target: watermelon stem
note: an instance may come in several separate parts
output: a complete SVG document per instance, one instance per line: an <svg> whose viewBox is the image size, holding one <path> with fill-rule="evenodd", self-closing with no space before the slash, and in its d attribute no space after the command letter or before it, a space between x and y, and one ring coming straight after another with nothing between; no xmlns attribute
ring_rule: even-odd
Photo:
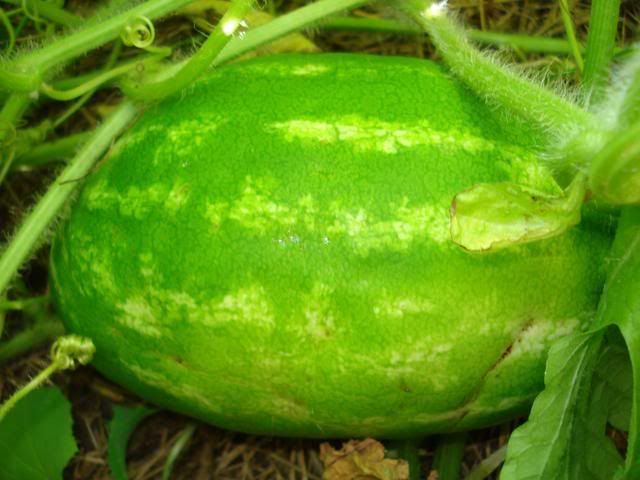
<svg viewBox="0 0 640 480"><path fill-rule="evenodd" d="M609 79L609 65L614 53L616 34L620 11L621 0L593 0L592 2L586 53L583 81L583 88L591 92L590 99L595 104L601 100Z"/></svg>
<svg viewBox="0 0 640 480"><path fill-rule="evenodd" d="M65 27L79 27L85 20L82 18L59 7L53 3L41 0L30 0L29 5L37 14L40 19L45 19L49 21ZM2 0L6 3L18 6L24 6L24 0Z"/></svg>
<svg viewBox="0 0 640 480"><path fill-rule="evenodd" d="M423 442L423 438L407 438L409 439L393 440L388 443L389 457L405 460L407 462L409 469L409 480L420 480L422 471L422 467L419 454L419 448Z"/></svg>
<svg viewBox="0 0 640 480"><path fill-rule="evenodd" d="M437 471L439 480L458 480L460 477L460 470L462 463L467 436L467 432L462 432L446 435L442 435L439 440L434 457L432 469Z"/></svg>
<svg viewBox="0 0 640 480"><path fill-rule="evenodd" d="M234 34L244 23L244 18L253 5L253 0L233 0L214 30L196 53L174 73L167 77L165 72L160 73L162 79L141 83L126 81L122 83L121 87L125 94L132 98L139 100L152 101L166 97L184 88L207 70L214 60L229 42Z"/></svg>
<svg viewBox="0 0 640 480"><path fill-rule="evenodd" d="M465 29L469 39L478 43L500 46L504 46L529 52L556 54L571 54L571 47L566 40L548 37L527 35L470 29ZM411 23L405 23L395 20L376 18L346 17L331 17L321 24L322 29L390 33L404 35L416 35L423 34L423 29Z"/></svg>
<svg viewBox="0 0 640 480"><path fill-rule="evenodd" d="M575 103L566 100L544 87L533 82L481 52L471 45L462 27L448 15L446 7L442 6L438 8L413 9L414 18L429 34L447 63L461 79L480 96L491 102L507 109L531 122L549 130L565 133L569 127L571 130L592 128L594 121L591 115Z"/></svg>
<svg viewBox="0 0 640 480"><path fill-rule="evenodd" d="M41 385L52 375L58 371L59 367L54 363L52 363L44 369L29 382L18 390L1 405L0 406L0 423L9 411L23 398Z"/></svg>
<svg viewBox="0 0 640 480"><path fill-rule="evenodd" d="M4 292L15 274L34 248L47 228L56 217L66 202L81 182L104 152L108 148L115 137L125 128L138 112L138 108L131 102L126 101L98 128L93 136L78 153L40 200L18 229L14 237L0 257L0 294Z"/></svg>
<svg viewBox="0 0 640 480"><path fill-rule="evenodd" d="M83 83L68 90L58 90L53 86L44 82L41 84L40 89L45 95L55 100L62 101L66 101L74 99L94 90L103 84L117 77L150 65L156 63L170 54L170 50L157 54L153 54L143 57L137 57L113 68L104 71L92 77Z"/></svg>
<svg viewBox="0 0 640 480"><path fill-rule="evenodd" d="M446 4L441 2L425 7L424 0L414 0L411 5L411 13L420 25L427 31L446 62L463 81L482 98L522 118L533 125L537 125L547 133L548 142L544 147L556 162L559 172L564 176L562 184L575 175L575 169L581 170L605 144L609 131L597 123L593 115L573 101L563 97L517 72L508 66L502 65L492 57L484 54L470 44L462 27L449 16ZM567 176L567 166L571 171Z"/></svg>
<svg viewBox="0 0 640 480"><path fill-rule="evenodd" d="M71 60L89 51L118 38L126 26L130 24L132 18L146 17L151 19L160 17L172 12L190 2L190 0L150 0L136 7L106 19L102 18L83 22L79 29L43 47L18 57L0 70L0 89L15 92L32 92L38 89L42 80L50 71Z"/></svg>
<svg viewBox="0 0 640 480"><path fill-rule="evenodd" d="M49 164L55 161L61 160L72 156L80 145L86 142L91 135L93 131L86 131L57 139L50 142L43 143L30 150L23 155L16 157L11 169L20 169L34 167Z"/></svg>

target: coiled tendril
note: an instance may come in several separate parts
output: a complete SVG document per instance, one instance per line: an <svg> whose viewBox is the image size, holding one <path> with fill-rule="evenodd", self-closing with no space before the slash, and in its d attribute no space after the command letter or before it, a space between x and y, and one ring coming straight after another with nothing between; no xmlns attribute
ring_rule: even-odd
<svg viewBox="0 0 640 480"><path fill-rule="evenodd" d="M144 16L138 16L133 19L125 26L120 35L123 44L127 46L133 46L142 49L150 47L153 43L155 39L155 29L153 24L150 19Z"/></svg>
<svg viewBox="0 0 640 480"><path fill-rule="evenodd" d="M58 338L51 348L51 357L53 361L57 365L60 370L75 368L79 364L84 365L90 362L95 352L95 346L91 340L77 335L66 335Z"/></svg>

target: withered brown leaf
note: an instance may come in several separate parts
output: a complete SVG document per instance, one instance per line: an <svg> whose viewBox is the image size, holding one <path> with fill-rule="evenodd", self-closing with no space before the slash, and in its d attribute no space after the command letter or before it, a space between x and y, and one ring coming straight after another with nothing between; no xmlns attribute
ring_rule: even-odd
<svg viewBox="0 0 640 480"><path fill-rule="evenodd" d="M352 440L344 444L340 450L336 450L328 443L320 444L320 459L323 463L325 468L323 476L323 480L409 480L409 466L405 460L384 458L384 446L379 442L370 438L362 440Z"/></svg>

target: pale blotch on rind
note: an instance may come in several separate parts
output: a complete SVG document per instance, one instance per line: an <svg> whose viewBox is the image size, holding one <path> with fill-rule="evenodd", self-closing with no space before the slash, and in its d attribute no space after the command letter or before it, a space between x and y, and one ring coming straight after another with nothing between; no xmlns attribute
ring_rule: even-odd
<svg viewBox="0 0 640 480"><path fill-rule="evenodd" d="M129 369L141 382L165 392L169 393L177 398L187 399L212 412L222 412L221 401L220 404L212 402L210 398L202 394L199 390L188 385L183 382L175 382L160 373L161 369L149 370L135 364L130 364Z"/></svg>
<svg viewBox="0 0 640 480"><path fill-rule="evenodd" d="M310 412L308 408L282 396L282 393L274 391L268 394L263 396L264 400L257 401L257 409L272 413L272 414L290 421L310 421Z"/></svg>
<svg viewBox="0 0 640 480"><path fill-rule="evenodd" d="M403 296L392 298L385 295L376 302L373 307L373 312L376 317L393 320L401 319L408 315L420 315L433 313L435 306L431 299L416 297Z"/></svg>
<svg viewBox="0 0 640 480"><path fill-rule="evenodd" d="M102 249L97 246L93 237L82 230L79 230L72 233L73 251L73 255L76 259L76 266L71 272L75 277L75 272L81 272L84 276L84 281L78 281L78 287L84 295L87 295L87 287L92 288L103 296L112 295L117 296L118 292L113 270L113 262L109 250ZM72 256L68 256L65 262L69 262Z"/></svg>
<svg viewBox="0 0 640 480"><path fill-rule="evenodd" d="M333 224L327 228L327 233L331 236L344 235L350 240L355 251L360 254L365 256L371 251L389 250L394 251L405 251L418 241L429 239L441 244L448 243L450 239L448 216L445 210L435 205L427 204L412 207L408 206L408 201L405 197L399 206L392 206L393 211L391 219L385 220L379 220L375 218L364 209L352 210L337 207L332 212L335 217Z"/></svg>
<svg viewBox="0 0 640 480"><path fill-rule="evenodd" d="M147 287L137 295L116 306L120 313L116 318L119 323L144 335L158 337L167 333L170 326L173 322L184 320L194 325L216 326L229 323L249 325L262 328L273 328L275 324L275 317L266 291L261 285L255 284L248 287L239 289L212 301L197 299L187 292Z"/></svg>
<svg viewBox="0 0 640 480"><path fill-rule="evenodd" d="M157 284L161 283L163 280L163 275L158 269L154 261L153 254L149 252L139 254L140 273L144 278L149 279L153 279L153 282Z"/></svg>
<svg viewBox="0 0 640 480"><path fill-rule="evenodd" d="M115 319L122 325L144 335L158 338L162 336L162 331L160 322L154 310L146 298L140 296L127 299L124 303L117 304L116 308L121 312Z"/></svg>
<svg viewBox="0 0 640 480"><path fill-rule="evenodd" d="M422 424L431 425L435 423L444 422L456 419L462 417L466 412L466 406L461 408L438 413L420 413L413 416L409 419L410 422L415 424L422 425Z"/></svg>
<svg viewBox="0 0 640 480"><path fill-rule="evenodd" d="M274 200L269 191L247 177L241 195L229 203L222 201L217 202L209 201L204 205L204 217L215 232L225 219L233 221L245 228L261 235L267 234L279 229L290 229L297 227L314 234L314 238L327 244L330 238L347 237L356 253L366 255L373 250L405 251L416 242L428 239L440 244L450 243L449 217L447 208L437 204L410 205L408 198L404 197L399 202L390 204L389 218L382 220L375 218L364 209L345 208L336 203L330 205L326 211L319 210L312 196L308 194L300 198L293 206ZM283 245L287 243L298 244L301 240L299 235L291 233L288 238L279 240Z"/></svg>
<svg viewBox="0 0 640 480"><path fill-rule="evenodd" d="M254 78L256 74L261 75L266 75L268 79L277 76L290 77L291 75L312 77L313 76L319 76L335 70L334 66L319 64L306 64L293 67L275 62L267 64L258 63L254 64L249 64L243 67L243 71L237 70L237 74L245 74L251 78Z"/></svg>
<svg viewBox="0 0 640 480"><path fill-rule="evenodd" d="M509 356L512 360L520 355L525 354L542 355L554 340L572 333L578 328L581 323L577 318L571 318L560 321L542 320L538 320L528 326L516 340Z"/></svg>
<svg viewBox="0 0 640 480"><path fill-rule="evenodd" d="M309 336L315 339L325 339L330 337L336 330L335 319L332 309L332 302L331 297L333 289L327 285L322 283L316 283L308 294L304 295L303 301L304 303L304 316L307 321L304 333Z"/></svg>
<svg viewBox="0 0 640 480"><path fill-rule="evenodd" d="M118 193L109 188L109 182L103 177L92 186L92 188L88 189L88 193L85 200L86 207L90 210L102 210L111 208L118 198Z"/></svg>
<svg viewBox="0 0 640 480"><path fill-rule="evenodd" d="M194 322L199 322L206 325L216 326L220 324L229 323L249 324L256 327L271 328L275 327L275 320L273 311L266 290L260 284L254 284L227 294L218 300L215 300L204 307L198 318L193 319Z"/></svg>
<svg viewBox="0 0 640 480"><path fill-rule="evenodd" d="M307 67L306 63L297 67L293 67L275 62L269 63L260 63L248 64L241 70L236 70L234 75L246 75L251 78L254 78L256 74L263 75L270 77L278 76L289 77L293 74L298 75L310 76L331 75L331 80L340 79L341 77L353 79L354 75L359 75L363 78L369 78L376 76L384 75L380 69L357 66L356 69L352 68L338 68L334 65L324 65L321 63L314 63ZM394 72L399 75L403 74L408 75L416 75L428 77L442 77L442 72L421 66L399 65L394 65Z"/></svg>
<svg viewBox="0 0 640 480"><path fill-rule="evenodd" d="M297 66L290 70L290 74L298 76L316 76L327 72L332 69L326 65L309 63L310 64Z"/></svg>
<svg viewBox="0 0 640 480"><path fill-rule="evenodd" d="M394 154L401 149L427 145L447 145L473 153L491 151L496 148L494 143L486 139L465 131L453 130L448 132L435 129L430 123L424 120L409 128L405 124L398 122L390 122L378 119L367 119L353 115L338 118L332 122L304 119L296 119L283 122L275 122L268 125L267 129L281 133L286 141L309 140L324 143L346 142L351 144L355 151L367 152L372 151Z"/></svg>
<svg viewBox="0 0 640 480"><path fill-rule="evenodd" d="M449 357L448 353L455 347L450 343L435 343L431 337L423 337L407 344L406 350L401 352L395 351L390 352L386 373L388 377L395 378L418 371L429 371L429 374L424 377L423 381L429 383L434 391L441 391L457 381L457 377L451 373L450 368L444 368ZM439 375L438 372L444 372Z"/></svg>
<svg viewBox="0 0 640 480"><path fill-rule="evenodd" d="M239 199L236 200L230 208L228 218L237 222L247 229L254 230L264 234L272 225L287 226L293 226L296 222L296 211L287 205L277 203L270 199L264 194L260 192L253 186L249 177Z"/></svg>
<svg viewBox="0 0 640 480"><path fill-rule="evenodd" d="M89 190L86 202L87 207L91 210L105 210L117 207L121 215L138 219L142 219L159 206L163 206L165 210L171 213L175 213L187 203L190 193L189 185L179 180L175 182L170 191L165 184L157 183L144 187L135 185L129 186L124 194L110 188L107 180L102 179Z"/></svg>
<svg viewBox="0 0 640 480"><path fill-rule="evenodd" d="M314 200L310 194L307 194L298 200L298 209L299 213L298 218L299 223L303 225L308 232L314 232L316 228L317 218L319 213Z"/></svg>
<svg viewBox="0 0 640 480"><path fill-rule="evenodd" d="M124 196L121 195L116 198L119 202L120 212L123 216L133 217L140 220L147 216L152 209L164 202L168 195L167 188L164 184L157 183L145 188L141 188L136 186L130 186L127 190Z"/></svg>
<svg viewBox="0 0 640 480"><path fill-rule="evenodd" d="M179 181L174 184L172 188L169 192L164 203L165 208L170 211L174 213L185 205L189 198L190 192L190 188L188 184L184 182Z"/></svg>
<svg viewBox="0 0 640 480"><path fill-rule="evenodd" d="M205 211L204 215L206 220L211 226L214 231L217 231L220 227L224 219L228 209L228 203L224 201L218 202L207 202L205 205Z"/></svg>
<svg viewBox="0 0 640 480"><path fill-rule="evenodd" d="M164 132L167 130L167 126L163 125L150 125L144 129L134 130L127 133L121 137L109 153L110 156L115 156L121 153L126 148L133 146L146 140L150 132Z"/></svg>
<svg viewBox="0 0 640 480"><path fill-rule="evenodd" d="M203 143L203 137L214 135L220 126L222 118L220 116L212 115L210 116L202 116L196 119L191 119L176 123L167 128L166 133L165 141L158 146L158 151L166 150L171 152L178 157L188 156L192 154L194 143L197 147Z"/></svg>

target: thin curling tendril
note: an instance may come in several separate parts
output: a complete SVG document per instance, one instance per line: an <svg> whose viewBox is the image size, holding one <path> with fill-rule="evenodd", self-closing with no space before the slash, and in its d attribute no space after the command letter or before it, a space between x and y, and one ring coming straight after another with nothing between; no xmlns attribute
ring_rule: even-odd
<svg viewBox="0 0 640 480"><path fill-rule="evenodd" d="M144 49L150 47L153 43L155 39L155 27L149 18L144 16L138 16L131 20L123 29L120 35L123 44L127 46L133 46L137 48Z"/></svg>
<svg viewBox="0 0 640 480"><path fill-rule="evenodd" d="M15 405L21 399L40 386L53 374L59 371L76 368L79 365L84 365L90 362L95 352L95 347L93 343L90 339L74 335L66 335L58 338L51 348L51 356L52 362L28 383L15 392L4 404L0 405L0 422Z"/></svg>
<svg viewBox="0 0 640 480"><path fill-rule="evenodd" d="M93 343L90 339L76 335L69 335L58 338L51 348L51 356L53 363L58 365L58 368L62 370L75 368L79 365L85 365L91 361L95 352L95 347Z"/></svg>

